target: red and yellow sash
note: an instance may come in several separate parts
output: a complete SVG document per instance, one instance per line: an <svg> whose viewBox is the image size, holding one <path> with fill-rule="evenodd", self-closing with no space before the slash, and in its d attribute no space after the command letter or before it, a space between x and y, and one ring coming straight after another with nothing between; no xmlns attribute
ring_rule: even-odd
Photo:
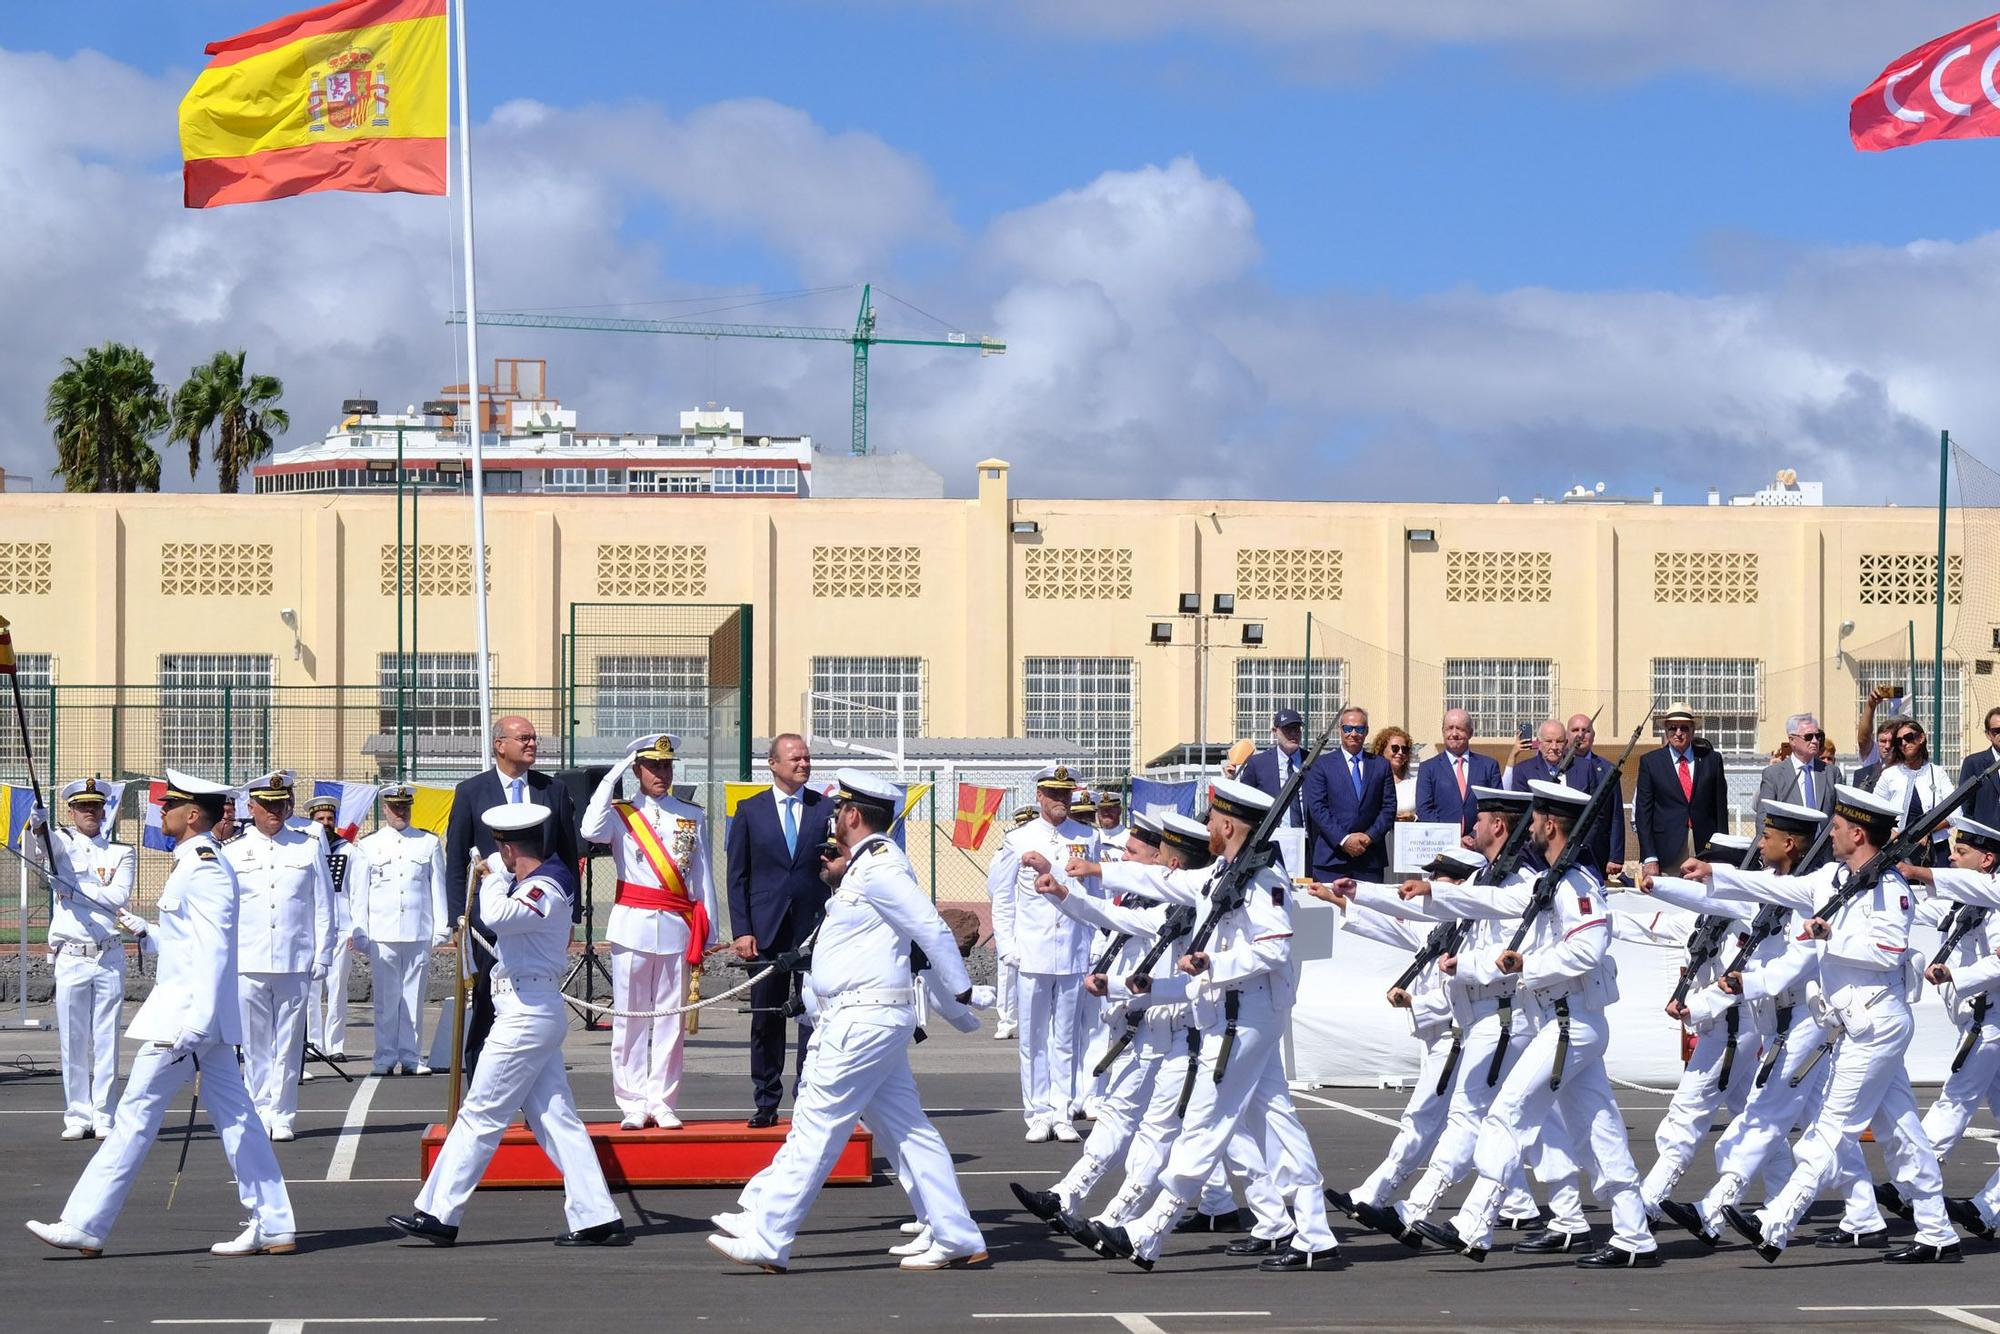
<svg viewBox="0 0 2000 1334"><path fill-rule="evenodd" d="M690 966L698 966L703 958L709 927L706 905L689 897L684 876L659 839L657 832L631 803L619 801L612 804L661 884L657 888L620 880L615 901L620 905L675 913L689 925L690 940L685 957Z"/></svg>

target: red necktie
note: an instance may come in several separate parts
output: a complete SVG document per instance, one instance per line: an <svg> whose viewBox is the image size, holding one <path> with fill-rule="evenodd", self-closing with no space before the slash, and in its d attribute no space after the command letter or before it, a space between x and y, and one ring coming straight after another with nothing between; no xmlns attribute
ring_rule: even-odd
<svg viewBox="0 0 2000 1334"><path fill-rule="evenodd" d="M1467 795L1467 783L1465 765L1465 758L1457 755L1454 760L1458 790L1462 803Z"/></svg>
<svg viewBox="0 0 2000 1334"><path fill-rule="evenodd" d="M1688 759L1683 755L1678 761L1679 779L1684 798L1691 803L1692 797L1692 784L1691 773Z"/></svg>

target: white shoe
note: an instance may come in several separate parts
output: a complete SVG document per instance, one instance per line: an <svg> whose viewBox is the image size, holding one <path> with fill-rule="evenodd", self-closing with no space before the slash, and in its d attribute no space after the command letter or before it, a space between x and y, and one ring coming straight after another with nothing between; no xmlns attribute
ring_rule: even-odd
<svg viewBox="0 0 2000 1334"><path fill-rule="evenodd" d="M1038 1121L1029 1125L1025 1137L1026 1141L1030 1143L1046 1143L1052 1138L1051 1128L1047 1123Z"/></svg>
<svg viewBox="0 0 2000 1334"><path fill-rule="evenodd" d="M925 1231L928 1226L920 1220L913 1220L901 1224L899 1230L904 1236L914 1236Z"/></svg>
<svg viewBox="0 0 2000 1334"><path fill-rule="evenodd" d="M300 1082L302 1083L315 1081L316 1076L312 1070L308 1069L302 1069L300 1076Z"/></svg>
<svg viewBox="0 0 2000 1334"><path fill-rule="evenodd" d="M61 1139L65 1141L77 1141L88 1137L90 1133L89 1127L74 1124L65 1126L60 1135Z"/></svg>
<svg viewBox="0 0 2000 1334"><path fill-rule="evenodd" d="M662 1107L655 1109L649 1114L649 1118L655 1126L661 1129L678 1129L683 1128L683 1123L671 1109Z"/></svg>
<svg viewBox="0 0 2000 1334"><path fill-rule="evenodd" d="M634 1131L645 1128L647 1118L644 1112L629 1112L623 1115L619 1124L621 1130Z"/></svg>
<svg viewBox="0 0 2000 1334"><path fill-rule="evenodd" d="M969 1252L952 1252L941 1246L933 1246L921 1254L908 1256L901 1260L899 1268L905 1271L933 1271L979 1264L988 1261L988 1252L982 1247Z"/></svg>
<svg viewBox="0 0 2000 1334"><path fill-rule="evenodd" d="M295 1133L292 1125L274 1125L269 1134L269 1139L274 1143L281 1143L292 1142L295 1138Z"/></svg>
<svg viewBox="0 0 2000 1334"><path fill-rule="evenodd" d="M434 1073L433 1067L426 1063L421 1061L413 1066L405 1066L405 1073L417 1076L429 1076Z"/></svg>
<svg viewBox="0 0 2000 1334"><path fill-rule="evenodd" d="M737 1264L761 1269L766 1272L781 1274L786 1273L786 1267L773 1256L763 1251L755 1242L723 1234L709 1236L706 1240L710 1247Z"/></svg>
<svg viewBox="0 0 2000 1334"><path fill-rule="evenodd" d="M993 1040L1002 1041L1016 1038L1018 1030L1016 1024L1010 1023L1001 1023L996 1025Z"/></svg>
<svg viewBox="0 0 2000 1334"><path fill-rule="evenodd" d="M32 1220L26 1223L27 1230L51 1247L77 1251L87 1258L97 1258L102 1254L103 1241L59 1220L51 1225Z"/></svg>
<svg viewBox="0 0 2000 1334"><path fill-rule="evenodd" d="M289 1254L296 1250L294 1233L263 1234L253 1220L235 1239L211 1245L210 1254L220 1257L240 1257L264 1254Z"/></svg>
<svg viewBox="0 0 2000 1334"><path fill-rule="evenodd" d="M1056 1122L1049 1130L1055 1140L1064 1143L1079 1143L1082 1137L1072 1124L1067 1121Z"/></svg>
<svg viewBox="0 0 2000 1334"><path fill-rule="evenodd" d="M888 1254L899 1257L906 1257L922 1255L933 1248L933 1238L931 1230L926 1226L919 1224L917 1233L910 1240L888 1249Z"/></svg>
<svg viewBox="0 0 2000 1334"><path fill-rule="evenodd" d="M744 1211L718 1213L711 1217L711 1222L717 1230L730 1236L740 1238L749 1230L750 1216Z"/></svg>
<svg viewBox="0 0 2000 1334"><path fill-rule="evenodd" d="M94 1137L101 1140L107 1138L113 1133L114 1123L110 1121L95 1123L92 1128L92 1133Z"/></svg>

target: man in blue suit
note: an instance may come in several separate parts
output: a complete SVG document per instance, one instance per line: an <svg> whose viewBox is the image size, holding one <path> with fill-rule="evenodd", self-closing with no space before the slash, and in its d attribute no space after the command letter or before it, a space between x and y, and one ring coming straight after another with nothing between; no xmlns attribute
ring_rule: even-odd
<svg viewBox="0 0 2000 1334"><path fill-rule="evenodd" d="M1305 758L1302 752L1303 720L1299 711L1283 707L1274 716L1272 728L1273 745L1252 755L1236 776L1236 780L1276 797L1295 770L1303 764ZM1304 784L1280 819L1281 829L1305 826Z"/></svg>
<svg viewBox="0 0 2000 1334"><path fill-rule="evenodd" d="M1390 768L1384 758L1364 752L1369 729L1367 711L1351 706L1340 713L1340 752L1323 756L1307 773L1304 783L1312 879L1323 882L1345 877L1379 881L1386 867L1386 835L1394 823L1396 811L1395 786Z"/></svg>
<svg viewBox="0 0 2000 1334"><path fill-rule="evenodd" d="M1993 767L2000 759L2000 706L1988 710L1982 727L1988 743L1986 748L1968 753L1962 763L1959 778L1960 783ZM1989 827L2000 827L2000 779L1985 782L1976 790L1966 810L1970 818Z"/></svg>
<svg viewBox="0 0 2000 1334"><path fill-rule="evenodd" d="M1532 780L1557 782L1580 791L1594 791L1612 767L1609 761L1594 753L1595 729L1589 715L1579 714L1570 717L1566 728L1552 719L1542 724L1537 737L1537 752L1514 766L1508 784L1513 790L1526 792ZM1626 821L1622 794L1609 819L1599 824L1581 861L1592 873L1608 880L1621 872L1626 856ZM1576 745L1576 753L1566 773L1558 779L1554 766L1572 740Z"/></svg>
<svg viewBox="0 0 2000 1334"><path fill-rule="evenodd" d="M826 837L826 810L823 795L805 786L811 775L810 750L801 735L786 733L773 739L767 758L773 786L740 802L729 825L726 846L728 893L733 952L745 963L795 948L809 936L823 915L828 893L820 878L819 850ZM783 1088L786 1022L782 1010L789 996L790 974L773 973L751 986L750 1062L755 1108L747 1126L758 1129L775 1125ZM797 1066L801 1071L812 1028L800 1017Z"/></svg>
<svg viewBox="0 0 2000 1334"><path fill-rule="evenodd" d="M1468 797L1473 787L1500 788L1501 770L1496 760L1468 750L1474 727L1469 712L1462 708L1447 709L1441 722L1442 750L1420 764L1416 778L1415 817L1420 822L1459 824L1463 836L1469 836L1476 816L1476 803Z"/></svg>

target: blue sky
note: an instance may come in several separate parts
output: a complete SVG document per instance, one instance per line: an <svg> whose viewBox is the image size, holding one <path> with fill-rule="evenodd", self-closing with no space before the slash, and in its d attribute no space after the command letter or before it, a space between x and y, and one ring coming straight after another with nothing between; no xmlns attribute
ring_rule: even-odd
<svg viewBox="0 0 2000 1334"><path fill-rule="evenodd" d="M1851 286L1886 285L1914 242L1942 242L1919 282L1953 291L1951 263L1972 265L1995 216L1997 145L1972 141L1863 156L1846 142L1847 101L1895 54L1976 15L1936 2L1895 7L1771 0L1814 30L1796 46L1765 26L1737 41L1725 6L1534 0L1513 30L1406 19L1364 0L1343 20L1189 0L976 6L926 0L690 6L612 1L564 7L490 0L474 8L474 118L525 97L554 118L531 136L551 172L565 166L559 135L584 143L647 114L681 127L747 99L798 113L822 146L851 135L909 192L911 226L877 218L840 239L851 268L745 219L790 190L782 174L726 209L699 207L700 182L636 182L616 163L600 175L616 265L552 271L499 241L482 270L482 287L504 304L550 305L873 280L966 328L987 328L1028 303L1065 331L1090 315L1068 302L1093 273L1058 271L1026 237L1071 203L1151 215L1154 191L1177 188L1203 223L1147 252L1162 270L1105 290L1103 337L1058 355L1123 359L1113 372L1020 381L1068 419L1096 422L1107 461L1145 458L1144 426L1213 431L1252 421L1295 460L1341 466L1414 434L1417 457L1521 448L1539 431L1572 472L1590 462L1636 490L1660 469L1623 460L1677 443L1701 452L1708 479L1744 489L1801 449L1787 422L1875 420L1897 442L1946 423L1975 438L1988 402L1869 355L1866 336L1913 318L1840 302L1850 265L1875 265ZM1353 374L1371 324L1382 338L1452 344L1454 359L1429 368L1447 394L1519 352L1521 320L1579 356L1568 376L1602 377L1586 349L1594 320L1660 320L1657 336L1697 374L1737 360L1728 343L1685 346L1726 326L1731 337L1808 342L1780 364L1802 380L1745 435L1727 421L1733 388L1685 420L1659 420L1652 393L1562 401L1560 364L1534 403L1472 391L1449 413L1386 390L1345 399L1311 382ZM72 0L5 10L0 49L65 58L55 81L91 106L81 52L98 52L137 75L156 101L187 82L205 43L274 16L270 2ZM751 408L790 413L824 437L842 433L844 367L772 365L751 345L672 359L684 380L719 379ZM881 370L885 427L918 453L944 429L967 425L1029 457L1049 443L986 396L925 387L930 362ZM170 127L112 151L78 147L73 166L101 155L156 203L175 167ZM1106 401L1113 386L1138 398L1192 359L1213 363L1214 396L1158 405ZM595 349L583 357L632 357L591 376L606 405L647 403L628 383L647 358ZM481 146L481 217L519 204L483 182L514 164L512 142ZM1834 431L1804 451L1830 478L1858 443ZM852 317L844 296L769 313L804 323ZM0 386L0 421L33 430L26 391ZM1372 468L1361 491L1407 492L1416 474ZM205 335L250 337L227 312L190 321ZM1217 240L1236 257L1197 283L1180 274L1213 253ZM1853 333L1831 347L1805 323L1849 319ZM1660 40L1661 12L1685 13L1685 41ZM286 221L354 213L300 201ZM833 169L811 187L837 199L844 179ZM947 469L989 450L969 445L938 460ZM892 305L883 321L912 329L922 322ZM106 293L103 324L115 333L119 296ZM1545 489L1596 478L1550 472Z"/></svg>

